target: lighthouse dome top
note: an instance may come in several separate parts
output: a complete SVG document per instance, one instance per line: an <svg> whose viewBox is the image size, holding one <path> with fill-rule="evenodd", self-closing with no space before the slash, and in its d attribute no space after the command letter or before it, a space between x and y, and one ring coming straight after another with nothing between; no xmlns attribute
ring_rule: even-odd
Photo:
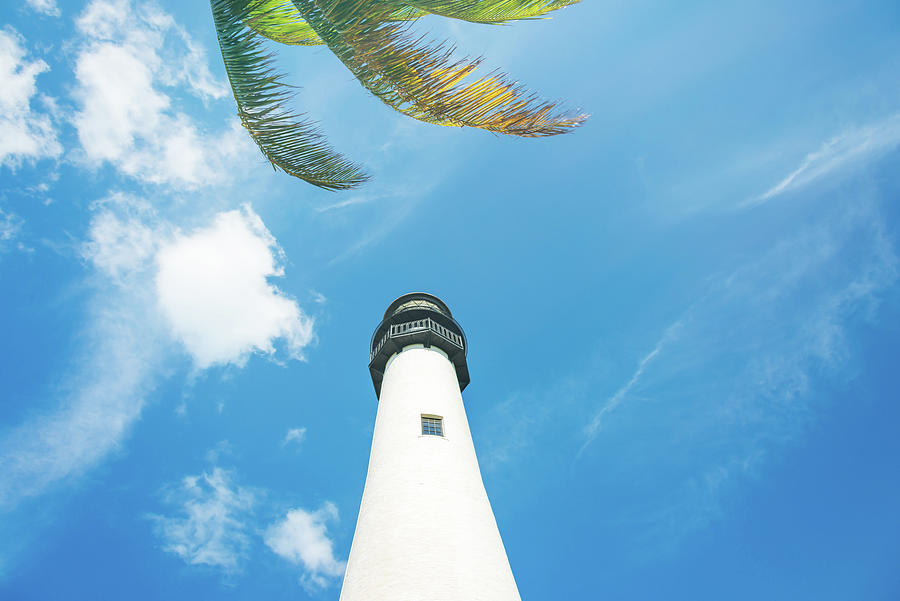
<svg viewBox="0 0 900 601"><path fill-rule="evenodd" d="M455 367L461 391L469 382L469 375L466 361L467 347L466 337L460 325L455 321L447 304L435 296L427 293L417 292L403 295L392 302L385 313L382 321L376 328L371 341L369 367L376 393L380 396L381 383L390 357L408 347L415 345L440 349Z"/></svg>
<svg viewBox="0 0 900 601"><path fill-rule="evenodd" d="M448 306L436 296L422 292L414 292L402 295L390 304L384 315L384 319L408 310L426 310L437 311L447 316L452 318L452 314Z"/></svg>

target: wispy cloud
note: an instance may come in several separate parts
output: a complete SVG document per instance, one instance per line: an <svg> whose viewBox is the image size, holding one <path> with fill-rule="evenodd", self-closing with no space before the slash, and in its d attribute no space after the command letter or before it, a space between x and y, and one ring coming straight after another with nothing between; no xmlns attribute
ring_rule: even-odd
<svg viewBox="0 0 900 601"><path fill-rule="evenodd" d="M313 591L324 588L343 575L346 563L335 558L333 542L327 532L327 522L338 520L338 511L334 504L327 502L320 509L311 512L300 508L295 508L288 511L284 519L269 526L265 534L266 545L279 556L302 569L300 584L308 590Z"/></svg>
<svg viewBox="0 0 900 601"><path fill-rule="evenodd" d="M60 16L61 12L55 0L26 0L27 5L35 11L48 16L56 17Z"/></svg>
<svg viewBox="0 0 900 601"><path fill-rule="evenodd" d="M623 461L630 462L631 486L642 501L629 519L644 524L655 545L670 545L689 532L703 527L722 512L722 500L741 482L757 475L765 457L801 435L822 410L821 390L848 381L856 371L853 333L855 324L873 317L883 296L897 286L899 262L876 203L861 199L848 207L830 208L756 259L710 281L706 289L645 357L612 396L591 410L594 419L584 433L584 445L614 444ZM624 400L638 395L642 402L627 404ZM615 409L618 417L615 427L610 420ZM641 473L646 482L633 476Z"/></svg>
<svg viewBox="0 0 900 601"><path fill-rule="evenodd" d="M50 486L70 477L79 475L118 448L140 413L147 395L152 391L154 371L160 363L160 354L163 347L158 320L154 320L153 299L141 287L132 285L141 275L141 262L152 253L152 246L146 243L137 209L123 198L119 207L123 212L114 226L103 212L95 218L90 240L85 247L85 257L93 266L95 292L83 337L87 341L79 351L56 410L44 415L37 415L8 431L0 441L0 508L10 509L29 497L43 493Z"/></svg>
<svg viewBox="0 0 900 601"><path fill-rule="evenodd" d="M288 430L282 442L282 446L286 446L291 443L293 443L299 446L302 442L306 434L306 430L305 426L300 428L292 428Z"/></svg>
<svg viewBox="0 0 900 601"><path fill-rule="evenodd" d="M364 195L357 195L331 204L316 208L315 210L320 213L333 211L355 205L367 203L377 200L378 196Z"/></svg>
<svg viewBox="0 0 900 601"><path fill-rule="evenodd" d="M878 157L896 148L900 143L900 114L895 114L879 122L846 130L823 144L820 148L808 154L796 169L772 187L745 204L744 206L761 204L783 194L799 188L856 164Z"/></svg>
<svg viewBox="0 0 900 601"><path fill-rule="evenodd" d="M631 390L640 379L649 365L660 353L667 344L677 336L678 331L682 325L682 321L678 320L667 328L663 335L652 350L640 360L637 368L628 381L619 388L596 412L590 422L585 428L586 439L579 453L583 451L597 435L602 426L603 418L609 413L613 411L624 401Z"/></svg>
<svg viewBox="0 0 900 601"><path fill-rule="evenodd" d="M400 186L392 187L390 193L383 195L391 200L378 215L368 216L363 220L360 235L336 256L329 261L329 265L337 264L355 255L384 237L399 225L413 210L420 200L427 197L428 192L436 185L437 181L429 183L424 183L418 188L412 183Z"/></svg>
<svg viewBox="0 0 900 601"><path fill-rule="evenodd" d="M62 153L62 147L58 141L56 130L48 114L35 110L34 101L39 95L36 84L37 76L49 70L49 66L41 59L30 60L24 45L24 39L12 29L0 30L0 80L3 84L0 88L0 169L4 166L15 168L25 160L33 161L43 158L56 158Z"/></svg>
<svg viewBox="0 0 900 601"><path fill-rule="evenodd" d="M170 516L155 514L148 516L154 523L157 535L163 543L163 549L178 556L189 564L210 566L223 569L227 573L236 572L247 555L251 540L251 520L258 493L250 489L234 484L232 474L218 467L214 467L211 472L185 477L177 488L169 491L165 499L166 503L175 508L178 515Z"/></svg>
<svg viewBox="0 0 900 601"><path fill-rule="evenodd" d="M0 253L4 252L18 236L22 227L23 221L18 215L0 209Z"/></svg>

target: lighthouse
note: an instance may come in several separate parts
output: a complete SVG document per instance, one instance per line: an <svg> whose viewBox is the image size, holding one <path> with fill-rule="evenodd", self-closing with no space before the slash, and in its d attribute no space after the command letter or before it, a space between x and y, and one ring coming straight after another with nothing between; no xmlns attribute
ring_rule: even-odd
<svg viewBox="0 0 900 601"><path fill-rule="evenodd" d="M371 340L369 368L378 401L378 405L366 483L339 601L521 601L480 472L461 393L469 383L466 336L445 303L431 294L413 293L402 296L389 305Z"/></svg>

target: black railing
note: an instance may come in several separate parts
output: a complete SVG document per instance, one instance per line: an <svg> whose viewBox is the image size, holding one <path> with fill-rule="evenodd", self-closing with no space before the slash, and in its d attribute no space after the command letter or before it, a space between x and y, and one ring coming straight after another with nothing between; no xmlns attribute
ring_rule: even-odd
<svg viewBox="0 0 900 601"><path fill-rule="evenodd" d="M429 318L425 318L417 320L396 324L391 324L389 329L373 348L370 354L370 362L373 361L389 338L398 338L418 332L427 331L431 331L460 349L464 349L463 337Z"/></svg>

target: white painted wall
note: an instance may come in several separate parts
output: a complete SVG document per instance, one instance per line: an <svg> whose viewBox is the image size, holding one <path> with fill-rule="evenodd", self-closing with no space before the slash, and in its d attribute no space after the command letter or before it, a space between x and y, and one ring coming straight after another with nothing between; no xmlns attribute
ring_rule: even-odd
<svg viewBox="0 0 900 601"><path fill-rule="evenodd" d="M384 374L366 482L340 601L521 601L481 476L454 367L441 350L412 345L390 358ZM421 436L421 414L443 416L444 437Z"/></svg>

